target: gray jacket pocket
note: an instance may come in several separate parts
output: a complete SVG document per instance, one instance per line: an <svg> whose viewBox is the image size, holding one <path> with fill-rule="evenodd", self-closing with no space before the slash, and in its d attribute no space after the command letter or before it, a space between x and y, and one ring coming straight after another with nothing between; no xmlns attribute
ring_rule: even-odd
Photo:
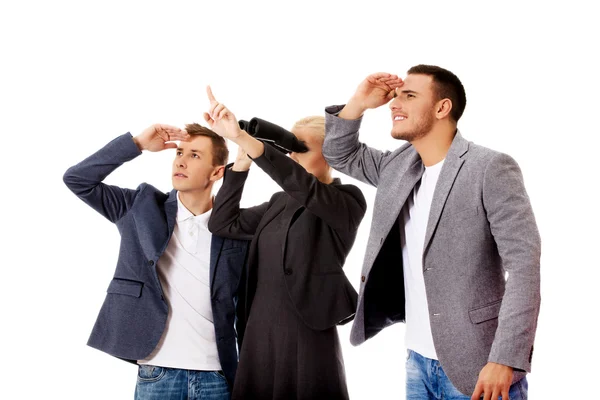
<svg viewBox="0 0 600 400"><path fill-rule="evenodd" d="M502 299L501 299L481 307L473 309L469 311L469 315L470 319L473 324L478 324L490 320L498 318L502 302Z"/></svg>
<svg viewBox="0 0 600 400"><path fill-rule="evenodd" d="M457 221L469 218L475 216L479 215L479 208L478 206L474 206L466 209L463 209L457 212L453 212L447 215L448 220Z"/></svg>

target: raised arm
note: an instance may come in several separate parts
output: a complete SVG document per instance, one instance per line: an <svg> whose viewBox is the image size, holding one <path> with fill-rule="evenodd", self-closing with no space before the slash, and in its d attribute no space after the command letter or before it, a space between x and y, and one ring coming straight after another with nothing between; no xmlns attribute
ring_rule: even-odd
<svg viewBox="0 0 600 400"><path fill-rule="evenodd" d="M331 185L319 181L316 177L309 173L299 164L293 160L259 141L240 129L234 114L223 105L217 102L209 88L209 98L211 102L211 112L205 114L205 118L215 132L235 142L288 194L338 232L344 237L351 232L355 232L363 217L366 210L366 202L361 191L354 186Z"/></svg>
<svg viewBox="0 0 600 400"><path fill-rule="evenodd" d="M208 225L209 230L213 233L220 236L235 239L251 240L258 226L268 207L268 202L262 204L257 206L243 209L239 206L245 182L248 175L248 171L251 161L246 154L241 148L238 152L238 156L233 166L226 166L225 171L223 184L215 198L211 215Z"/></svg>
<svg viewBox="0 0 600 400"><path fill-rule="evenodd" d="M109 174L125 162L129 161L142 154L142 150L156 151L176 147L175 143L166 143L175 140L186 140L188 136L186 132L172 126L156 124L148 128L135 138L129 133L120 136L110 142L100 150L79 163L71 167L64 173L63 180L68 188L87 204L111 221L115 222L122 218L131 207L138 193L143 190L143 186L135 190L122 188L101 183Z"/></svg>
<svg viewBox="0 0 600 400"><path fill-rule="evenodd" d="M369 76L359 85L354 94L345 106L332 106L326 108L326 135L323 147L323 154L328 163L335 169L366 183L378 186L381 167L390 153L373 149L358 141L358 133L364 112L368 109L374 109L386 104L394 97L395 89L402 85L402 80L395 75L384 73L376 73Z"/></svg>
<svg viewBox="0 0 600 400"><path fill-rule="evenodd" d="M339 233L341 237L345 237L349 234L353 234L358 228L366 211L366 201L360 189L352 185L342 185L326 184L320 181L314 176L306 171L300 164L269 146L265 146L263 154L254 160L257 166L264 170L284 191Z"/></svg>

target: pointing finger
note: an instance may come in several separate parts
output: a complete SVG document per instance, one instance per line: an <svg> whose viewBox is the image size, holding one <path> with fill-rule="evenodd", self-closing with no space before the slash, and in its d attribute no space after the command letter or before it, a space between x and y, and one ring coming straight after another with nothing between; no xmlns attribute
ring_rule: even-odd
<svg viewBox="0 0 600 400"><path fill-rule="evenodd" d="M208 85L207 88L207 94L210 102L215 102L217 101L212 92L210 85Z"/></svg>

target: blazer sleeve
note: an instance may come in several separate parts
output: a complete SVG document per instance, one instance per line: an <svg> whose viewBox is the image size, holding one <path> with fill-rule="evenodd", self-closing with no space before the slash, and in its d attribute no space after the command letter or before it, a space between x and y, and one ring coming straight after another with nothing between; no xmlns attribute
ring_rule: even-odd
<svg viewBox="0 0 600 400"><path fill-rule="evenodd" d="M240 208L240 202L245 182L248 175L248 171L241 172L230 170L232 164L226 166L223 180L223 184L216 195L208 225L209 230L214 234L231 239L252 240L254 235L261 220L269 206L269 202L245 209Z"/></svg>
<svg viewBox="0 0 600 400"><path fill-rule="evenodd" d="M362 117L356 120L347 120L339 118L337 114L342 110L343 106L330 106L325 109L326 131L325 140L323 146L323 154L330 166L337 170L358 180L376 187L378 186L380 177L381 170L386 162L390 157L391 152L387 151L385 152L375 149L369 147L359 141L359 129L362 121Z"/></svg>
<svg viewBox="0 0 600 400"><path fill-rule="evenodd" d="M63 176L63 180L67 187L78 197L109 220L114 223L124 216L131 207L137 195L146 187L142 185L136 190L126 189L101 183L109 174L124 163L133 159L142 153L133 141L129 132L114 139L101 149L81 162L69 168Z"/></svg>
<svg viewBox="0 0 600 400"><path fill-rule="evenodd" d="M504 270L509 272L499 316L497 330L488 361L510 366L519 370L530 371L534 340L540 304L540 272L541 240L519 166L512 158L500 153L489 162L484 174L483 199L492 234L497 246Z"/></svg>
<svg viewBox="0 0 600 400"><path fill-rule="evenodd" d="M339 233L344 237L350 232L355 232L358 228L366 210L366 201L360 189L352 185L333 185L320 182L316 177L309 173L298 163L270 146L266 146L263 154L254 160L257 166L264 170L285 192Z"/></svg>

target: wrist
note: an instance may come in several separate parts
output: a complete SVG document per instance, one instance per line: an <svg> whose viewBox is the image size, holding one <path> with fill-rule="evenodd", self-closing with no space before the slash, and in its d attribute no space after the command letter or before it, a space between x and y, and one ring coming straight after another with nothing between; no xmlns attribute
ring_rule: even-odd
<svg viewBox="0 0 600 400"><path fill-rule="evenodd" d="M244 134L248 134L247 133L239 128L236 123L236 127L231 127L231 126L226 129L224 137L234 142L235 143L242 138Z"/></svg>
<svg viewBox="0 0 600 400"><path fill-rule="evenodd" d="M262 155L264 151L264 144L244 131L240 130L241 134L236 138L231 140L235 143L242 148L251 159L254 159Z"/></svg>
<svg viewBox="0 0 600 400"><path fill-rule="evenodd" d="M132 139L133 141L140 151L142 151L144 150L144 146L143 145L140 141L138 137L136 136L137 137L132 137Z"/></svg>
<svg viewBox="0 0 600 400"><path fill-rule="evenodd" d="M361 103L351 98L338 115L339 118L350 120L354 120L359 119L363 115L366 110L366 108L360 104Z"/></svg>
<svg viewBox="0 0 600 400"><path fill-rule="evenodd" d="M232 164L231 170L237 172L243 172L248 171L251 165L251 160L245 161L247 160L236 160L233 165Z"/></svg>
<svg viewBox="0 0 600 400"><path fill-rule="evenodd" d="M234 132L230 135L229 140L239 145L239 142L242 141L246 140L246 136L250 136L247 132L239 128L237 132Z"/></svg>

